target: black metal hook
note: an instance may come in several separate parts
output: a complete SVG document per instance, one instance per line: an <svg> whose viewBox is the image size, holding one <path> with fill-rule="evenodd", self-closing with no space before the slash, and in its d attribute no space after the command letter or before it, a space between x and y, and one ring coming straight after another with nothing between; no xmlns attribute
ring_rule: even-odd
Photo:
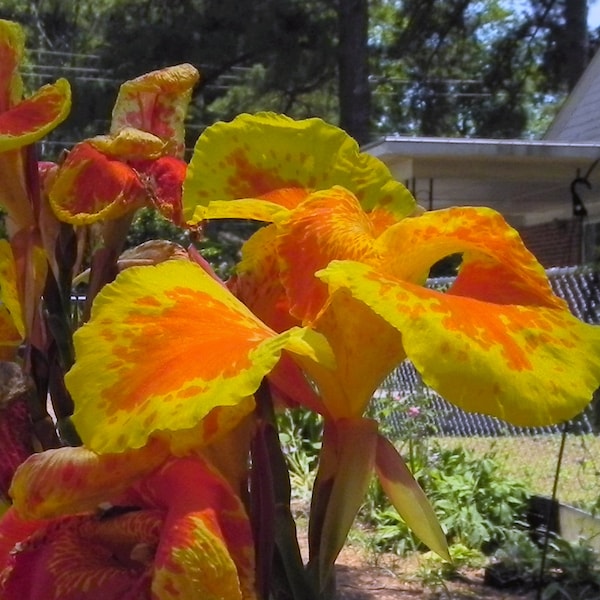
<svg viewBox="0 0 600 600"><path fill-rule="evenodd" d="M580 176L578 168L577 175L573 180L570 185L572 204L572 212L573 216L583 218L587 216L588 212L581 197L578 193L576 187L579 185L584 185L589 189L593 189L588 177L591 171L591 168L584 177Z"/></svg>

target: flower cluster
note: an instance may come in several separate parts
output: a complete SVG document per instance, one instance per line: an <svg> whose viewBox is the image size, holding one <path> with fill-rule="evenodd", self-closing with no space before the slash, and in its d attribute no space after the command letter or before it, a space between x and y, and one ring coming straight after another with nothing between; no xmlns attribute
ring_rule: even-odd
<svg viewBox="0 0 600 600"><path fill-rule="evenodd" d="M584 408L600 383L600 330L577 320L551 289L543 269L501 215L488 208L462 207L426 213L380 161L366 154L343 131L316 118L299 121L272 113L249 114L207 128L198 139L189 164L183 160L185 114L198 73L190 64L166 68L124 83L117 99L109 133L79 143L60 164L37 164L30 146L67 116L70 100L68 83L62 80L22 101L18 66L24 42L18 25L0 21L0 57L12 67L0 70L0 202L9 216L9 240L0 242L0 347L2 360L18 362L35 383L39 422L48 423L44 402L50 394L60 435L35 435L47 450L23 457L10 488L10 505L0 523L0 595L4 598L208 598L212 599L325 598L331 592L332 570L374 471L399 514L432 550L447 558L445 537L429 503L394 446L379 432L377 421L364 415L382 380L406 357L413 362L426 384L463 409L487 413L523 426L566 421ZM152 205L178 225L200 233L205 220L248 219L264 223L245 243L233 277L221 282L197 251L156 242L133 253L134 260L118 259L135 210ZM274 425L273 411L299 405L323 415L324 431L310 514L308 564L303 566L289 509L289 484ZM424 287L431 265L455 252L463 255L458 276L446 294ZM88 272L87 303L82 326L69 313L72 282ZM94 234L89 270L77 249Z"/></svg>

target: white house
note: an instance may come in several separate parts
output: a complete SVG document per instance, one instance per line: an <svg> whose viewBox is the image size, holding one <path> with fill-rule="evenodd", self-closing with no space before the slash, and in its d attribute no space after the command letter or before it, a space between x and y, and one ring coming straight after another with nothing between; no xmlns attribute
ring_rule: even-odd
<svg viewBox="0 0 600 600"><path fill-rule="evenodd" d="M397 179L405 182L422 205L430 210L456 205L487 205L499 210L511 224L519 230L526 243L546 267L571 265L600 260L600 161L600 127L600 53L597 53L575 88L564 103L542 141L387 136L364 147L366 151L384 161Z"/></svg>

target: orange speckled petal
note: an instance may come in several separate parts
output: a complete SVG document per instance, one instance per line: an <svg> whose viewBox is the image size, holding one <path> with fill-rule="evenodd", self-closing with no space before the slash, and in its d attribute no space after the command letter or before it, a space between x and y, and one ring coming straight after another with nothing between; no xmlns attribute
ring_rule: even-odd
<svg viewBox="0 0 600 600"><path fill-rule="evenodd" d="M442 210L427 212L420 216L402 221L387 230L378 240L378 248L381 253L382 271L401 279L420 284L424 282L432 265L439 260L453 253L463 253L463 261L457 278L451 289L451 293L503 304L530 304L564 309L567 305L553 293L543 268L522 242L516 230L509 226L501 215L492 209L480 207L457 207Z"/></svg>
<svg viewBox="0 0 600 600"><path fill-rule="evenodd" d="M121 273L114 283L105 287L95 300L90 321L75 333L76 363L66 377L67 385L75 401L76 409L73 420L84 443L97 452L117 452L142 446L153 432L187 430L193 427L216 406L246 407L241 401L254 393L265 375L274 367L283 349L319 360L333 361L325 340L310 330L292 329L278 335L263 324L223 286L198 266L184 261L168 261L155 266L129 268Z"/></svg>
<svg viewBox="0 0 600 600"><path fill-rule="evenodd" d="M62 122L68 115L71 104L71 96L69 83L65 79L60 79L54 84L45 85L34 95L6 111L0 114L0 150L5 151L31 144L40 139Z"/></svg>
<svg viewBox="0 0 600 600"><path fill-rule="evenodd" d="M185 149L184 128L184 120L194 87L200 78L196 68L189 64L181 64L148 73L122 84L113 110L110 133L114 135L124 128L130 127L151 133L168 143L169 153L174 156L182 157Z"/></svg>
<svg viewBox="0 0 600 600"><path fill-rule="evenodd" d="M300 323L290 315L288 298L280 279L278 253L277 230L274 225L269 225L260 229L249 238L242 248L242 260L236 265L236 275L226 283L230 290L259 318L274 330L280 332Z"/></svg>
<svg viewBox="0 0 600 600"><path fill-rule="evenodd" d="M115 219L139 207L144 202L147 193L136 172L124 163L103 154L87 142L82 142L73 148L53 180L49 192L49 199L54 212L60 220L77 225L89 224L102 219Z"/></svg>
<svg viewBox="0 0 600 600"><path fill-rule="evenodd" d="M94 509L102 502L109 501L138 479L156 468L168 455L166 446L156 441L141 449L122 454L100 456L83 447L67 447L48 450L31 456L19 467L13 479L10 491L14 505L22 517L30 519L50 518Z"/></svg>
<svg viewBox="0 0 600 600"><path fill-rule="evenodd" d="M331 263L319 276L328 283L332 292L344 287L401 332L405 351L423 377L424 381L448 400L467 410L489 414L523 426L537 426L564 421L578 414L589 402L594 391L600 385L600 328L584 324L564 309L495 304L474 299L431 291L381 274L369 266L348 261Z"/></svg>
<svg viewBox="0 0 600 600"><path fill-rule="evenodd" d="M326 286L314 276L315 272L324 267L333 259L350 259L371 262L375 259L374 242L374 229L371 222L355 197L344 188L336 187L312 194L298 208L291 212L288 218L279 223L278 248L280 260L281 280L288 295L291 313L305 323L312 321L324 305L328 295Z"/></svg>
<svg viewBox="0 0 600 600"><path fill-rule="evenodd" d="M285 116L272 113L261 113L254 115L240 115L229 123L217 123L206 129L197 141L184 188L184 215L187 221L200 218L202 213L196 207L206 207L210 202L248 198L261 198L281 188L299 188L314 191L341 185L356 194L366 211L381 205L399 217L411 214L416 206L414 200L406 188L394 180L386 166L376 158L360 152L357 143L342 130L316 118L297 121Z"/></svg>

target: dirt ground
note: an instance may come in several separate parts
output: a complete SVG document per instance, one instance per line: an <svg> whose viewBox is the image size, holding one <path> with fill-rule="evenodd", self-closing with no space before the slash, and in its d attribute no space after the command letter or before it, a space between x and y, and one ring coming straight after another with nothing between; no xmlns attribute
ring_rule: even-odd
<svg viewBox="0 0 600 600"><path fill-rule="evenodd" d="M415 575L416 567L409 559L404 560L396 559L388 566L373 566L367 563L361 551L350 547L343 550L338 560L336 574L337 578L338 600L473 600L477 599L498 600L534 600L535 593L524 594L510 593L492 588L483 584L483 570L472 570L460 573L460 578L454 581L446 581L443 586L428 587Z"/></svg>
<svg viewBox="0 0 600 600"><path fill-rule="evenodd" d="M377 557L377 565L364 549L358 546L348 545L341 552L336 564L337 594L338 600L515 600L535 600L535 592L521 593L501 591L484 585L483 578L484 574L483 569L477 570L459 571L460 577L452 581L446 581L441 585L426 585L417 575L418 563L416 558L401 558L391 555L381 555ZM301 539L301 550L305 553L305 540Z"/></svg>

